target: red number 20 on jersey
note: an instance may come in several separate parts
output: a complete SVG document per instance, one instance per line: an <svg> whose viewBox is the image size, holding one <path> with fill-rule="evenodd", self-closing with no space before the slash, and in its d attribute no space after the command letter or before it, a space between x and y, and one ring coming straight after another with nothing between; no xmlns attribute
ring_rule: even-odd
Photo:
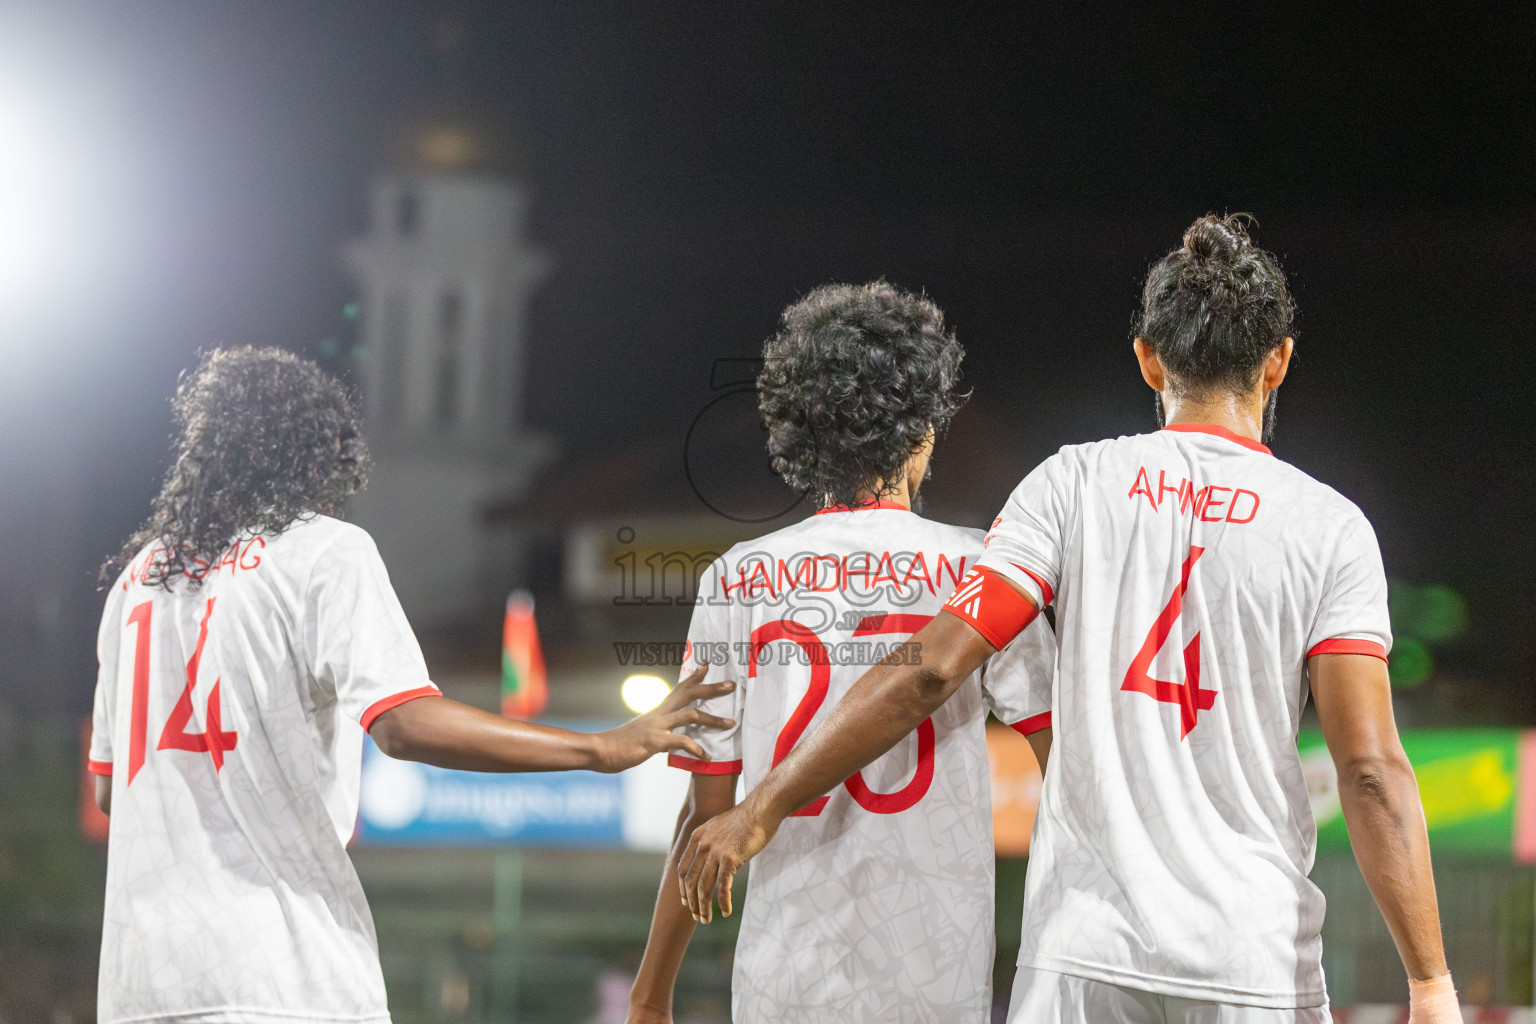
<svg viewBox="0 0 1536 1024"><path fill-rule="evenodd" d="M830 663L824 644L814 632L791 619L780 619L756 627L751 636L751 655L748 671L749 679L757 676L759 657L763 647L776 640L786 640L802 647L810 663L810 685L776 740L772 766L777 766L799 741L828 695ZM918 761L913 778L898 791L887 794L874 792L859 771L845 781L844 786L861 807L875 814L897 814L917 804L930 788L934 773L935 730L931 718L923 721L916 730ZM888 614L863 618L853 633L855 637L893 634L912 635L932 618L925 615ZM830 797L822 795L790 816L819 816Z"/></svg>

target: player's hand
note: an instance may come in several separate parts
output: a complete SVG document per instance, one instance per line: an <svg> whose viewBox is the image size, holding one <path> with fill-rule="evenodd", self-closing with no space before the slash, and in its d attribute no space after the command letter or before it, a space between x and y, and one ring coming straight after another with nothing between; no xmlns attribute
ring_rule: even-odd
<svg viewBox="0 0 1536 1024"><path fill-rule="evenodd" d="M1463 1019L1453 983L1449 973L1436 978L1423 981L1410 979L1410 1007L1409 1024L1463 1024Z"/></svg>
<svg viewBox="0 0 1536 1024"><path fill-rule="evenodd" d="M702 682L708 668L702 666L681 682L658 707L617 728L597 734L596 771L618 772L642 763L658 752L679 751L701 761L709 760L708 755L693 738L672 731L685 726L700 725L716 729L728 729L736 723L732 720L705 713L689 705L730 693L736 686L731 680L707 685Z"/></svg>
<svg viewBox="0 0 1536 1024"><path fill-rule="evenodd" d="M750 796L743 803L715 817L694 831L678 863L682 900L696 921L709 924L717 898L723 915L728 917L732 914L731 887L736 871L767 845L777 830L777 821L771 824L759 821L753 811L755 805Z"/></svg>

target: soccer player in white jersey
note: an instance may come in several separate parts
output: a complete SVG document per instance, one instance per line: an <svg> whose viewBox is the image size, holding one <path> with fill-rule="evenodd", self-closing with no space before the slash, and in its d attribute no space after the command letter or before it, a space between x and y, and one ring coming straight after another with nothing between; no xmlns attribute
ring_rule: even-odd
<svg viewBox="0 0 1536 1024"><path fill-rule="evenodd" d="M676 895L676 857L694 828L733 805L739 777L753 787L832 707L861 674L929 621L981 553L982 532L935 523L911 511L935 442L960 404L957 388L962 351L932 302L879 283L820 287L784 312L781 331L767 343L758 387L773 465L787 482L811 494L821 510L798 524L734 547L707 570L688 636L688 664L708 665L709 678L737 680L737 690L704 706L739 723L731 730L689 730L714 758L706 763L675 753L670 762L695 774L662 882L646 954L632 992L629 1024L670 1024L674 982L695 922ZM1032 625L997 658L1009 687L986 692L980 672L969 672L948 704L917 721L894 749L829 793L797 809L752 872L735 956L732 999L734 1024L982 1024L990 1019L994 940L992 834L984 722L988 706L1026 735L1047 725L1055 643L1046 622Z"/></svg>
<svg viewBox="0 0 1536 1024"><path fill-rule="evenodd" d="M88 767L97 777L97 801L111 816L97 1020L104 1024L157 1021L199 1024L389 1021L371 916L345 847L355 826L364 729L392 756L456 768L495 771L572 769L621 770L665 749L708 758L694 740L670 732L679 725L732 723L682 707L691 699L720 696L728 687L690 680L656 711L608 733L587 735L514 721L445 699L434 686L374 544L364 531L330 516L363 481L366 456L348 397L319 367L278 349L214 351L178 388L176 457L148 521L115 561L98 640L100 666Z"/></svg>
<svg viewBox="0 0 1536 1024"><path fill-rule="evenodd" d="M697 830L682 862L684 896L697 911L780 829L784 817L882 753L943 702L980 663L1053 600L1058 608L1059 661L1052 707L1053 737L1027 883L1022 944L1010 1015L1013 1023L1317 1024L1329 1020L1320 956L1323 896L1309 879L1316 834L1295 742L1302 710L1310 694L1338 771L1341 799L1356 858L1388 924L1408 974L1413 1024L1461 1020L1443 954L1426 831L1415 781L1396 734L1385 659L1391 643L1383 568L1372 528L1353 503L1273 456L1261 442L1292 352L1293 305L1280 269L1235 220L1205 217L1148 274L1135 350L1145 381L1158 392L1166 430L1065 448L1026 476L1000 514L979 567L914 643L923 645L920 665L894 658L865 675L833 713L735 810Z"/></svg>

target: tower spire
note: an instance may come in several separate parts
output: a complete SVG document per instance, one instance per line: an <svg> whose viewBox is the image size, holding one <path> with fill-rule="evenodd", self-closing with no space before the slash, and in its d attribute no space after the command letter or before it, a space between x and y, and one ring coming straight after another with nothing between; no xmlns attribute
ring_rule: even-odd
<svg viewBox="0 0 1536 1024"><path fill-rule="evenodd" d="M528 187L516 145L503 120L481 103L439 101L406 120L394 137L387 166L374 178L368 231L345 248L348 267L359 285L365 358L361 367L365 421L375 462L369 488L355 502L356 517L370 530L390 565L402 602L415 619L446 624L462 621L481 607L495 608L516 576L516 545L484 523L483 508L518 499L553 450L548 440L528 433L522 422L526 375L525 310L551 265L545 250L527 237Z"/></svg>

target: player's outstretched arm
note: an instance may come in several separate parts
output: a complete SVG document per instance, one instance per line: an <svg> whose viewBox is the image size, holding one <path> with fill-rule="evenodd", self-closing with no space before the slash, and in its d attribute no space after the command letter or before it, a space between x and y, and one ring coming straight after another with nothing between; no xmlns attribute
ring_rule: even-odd
<svg viewBox="0 0 1536 1024"><path fill-rule="evenodd" d="M708 923L717 897L723 914L731 914L730 887L736 871L767 844L783 819L821 794L826 793L891 748L935 711L996 648L966 621L943 610L888 659L867 671L831 712L825 722L791 752L740 805L695 830L678 866L683 899L696 919Z"/></svg>
<svg viewBox="0 0 1536 1024"><path fill-rule="evenodd" d="M441 697L429 697L409 701L378 715L369 731L382 751L392 757L454 769L492 772L545 771L581 769L613 773L632 767L660 752L679 751L702 761L709 757L692 738L672 731L690 725L728 729L734 722L701 711L689 705L730 692L735 683L702 684L705 671L702 667L678 685L658 708L614 729L592 735L508 718Z"/></svg>
<svg viewBox="0 0 1536 1024"><path fill-rule="evenodd" d="M680 813L672 845L665 865L646 948L631 994L626 1024L671 1024L675 981L696 923L677 895L675 876L678 860L694 830L734 806L738 774L714 775L694 774L688 797Z"/></svg>
<svg viewBox="0 0 1536 1024"><path fill-rule="evenodd" d="M1397 734L1386 662L1368 655L1326 654L1309 659L1312 694L1327 744L1337 770L1341 804L1356 860L1390 930L1410 980L1412 1024L1460 1023L1461 1018L1445 960L1426 826L1416 780Z"/></svg>

